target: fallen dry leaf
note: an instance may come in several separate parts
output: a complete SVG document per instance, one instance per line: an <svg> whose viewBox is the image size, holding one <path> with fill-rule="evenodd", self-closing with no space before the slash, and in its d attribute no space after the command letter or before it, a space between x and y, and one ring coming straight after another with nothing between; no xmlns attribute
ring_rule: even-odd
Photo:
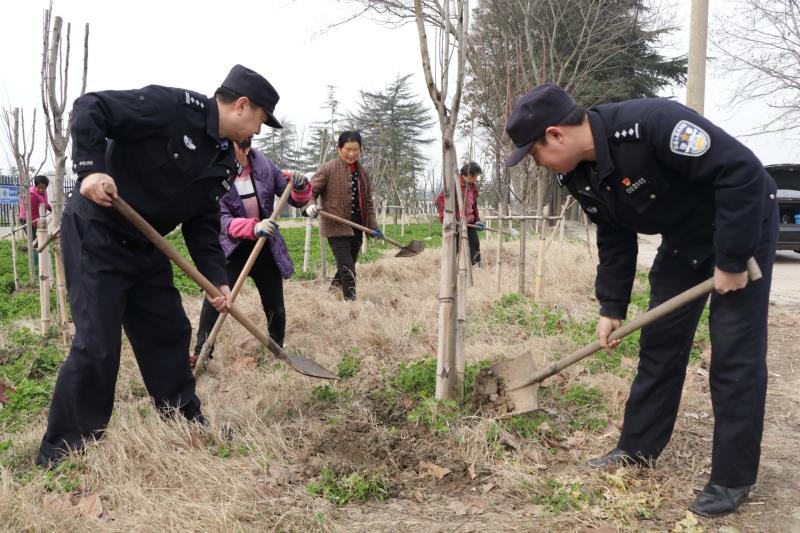
<svg viewBox="0 0 800 533"><path fill-rule="evenodd" d="M48 493L43 500L43 508L45 512L56 514L72 513L72 508L71 498L70 494L64 494Z"/></svg>
<svg viewBox="0 0 800 533"><path fill-rule="evenodd" d="M522 509L524 514L531 516L537 517L546 515L548 512L547 506L543 505L531 504L527 504Z"/></svg>
<svg viewBox="0 0 800 533"><path fill-rule="evenodd" d="M104 512L102 502L100 498L97 494L89 494L91 495L81 497L77 504L77 508L83 516L93 519L100 519Z"/></svg>
<svg viewBox="0 0 800 533"><path fill-rule="evenodd" d="M502 431L499 438L499 442L516 451L520 448L520 444L518 440L515 436L510 433L506 431Z"/></svg>
<svg viewBox="0 0 800 533"><path fill-rule="evenodd" d="M465 516L468 512L467 506L463 502L459 501L452 501L447 507L451 510L458 516Z"/></svg>
<svg viewBox="0 0 800 533"><path fill-rule="evenodd" d="M581 533L617 533L620 531L616 528L612 527L601 527L599 528L587 527L582 529L581 528Z"/></svg>
<svg viewBox="0 0 800 533"><path fill-rule="evenodd" d="M235 370L255 369L257 365L255 358L247 356L240 356L235 359L232 366Z"/></svg>
<svg viewBox="0 0 800 533"><path fill-rule="evenodd" d="M468 472L470 476L470 479L474 480L477 476L476 472L475 471L475 463L471 463L468 467Z"/></svg>
<svg viewBox="0 0 800 533"><path fill-rule="evenodd" d="M451 472L449 469L427 462L420 462L420 468L432 475L438 479L442 479Z"/></svg>
<svg viewBox="0 0 800 533"><path fill-rule="evenodd" d="M465 497L463 501L468 514L473 515L482 514L485 510L484 503L480 499L472 497Z"/></svg>
<svg viewBox="0 0 800 533"><path fill-rule="evenodd" d="M487 493L492 490L495 486L493 483L488 483L481 486L481 490L484 494Z"/></svg>
<svg viewBox="0 0 800 533"><path fill-rule="evenodd" d="M543 387L549 387L549 386L562 384L568 381L567 377L562 373L557 373L541 381L540 386Z"/></svg>
<svg viewBox="0 0 800 533"><path fill-rule="evenodd" d="M201 431L196 428L194 428L190 431L188 444L190 448L195 449L206 449L206 442Z"/></svg>
<svg viewBox="0 0 800 533"><path fill-rule="evenodd" d="M268 470L269 480L278 485L288 485L291 481L291 475L290 471L286 468L278 465L271 465Z"/></svg>

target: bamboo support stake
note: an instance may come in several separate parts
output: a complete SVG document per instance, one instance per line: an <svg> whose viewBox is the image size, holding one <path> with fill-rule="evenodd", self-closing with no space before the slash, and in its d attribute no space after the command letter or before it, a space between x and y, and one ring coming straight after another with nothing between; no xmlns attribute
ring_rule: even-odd
<svg viewBox="0 0 800 533"><path fill-rule="evenodd" d="M586 213L582 213L583 222L585 231L585 236L588 253L591 261L593 258L593 254L591 241L589 229L589 221L588 217Z"/></svg>
<svg viewBox="0 0 800 533"><path fill-rule="evenodd" d="M387 206L387 200L384 200L382 206L382 231L385 236L386 233L386 228Z"/></svg>
<svg viewBox="0 0 800 533"><path fill-rule="evenodd" d="M67 309L65 276L61 242L59 238L53 242L53 249L55 260L55 267L56 289L57 300L58 322L59 328L65 329L68 323Z"/></svg>
<svg viewBox="0 0 800 533"><path fill-rule="evenodd" d="M404 205L401 201L400 210L401 234L400 232L401 237L404 236L405 232L406 215L406 211L404 207Z"/></svg>
<svg viewBox="0 0 800 533"><path fill-rule="evenodd" d="M520 237L519 260L519 285L518 290L519 294L524 295L525 293L525 285L526 279L525 275L526 265L526 245L527 221L522 221L520 228Z"/></svg>
<svg viewBox="0 0 800 533"><path fill-rule="evenodd" d="M50 255L48 250L39 253L39 279L40 297L41 319L41 331L42 335L46 335L49 330L52 320L50 305ZM45 206L40 203L40 220L37 221L37 239L41 242L47 241L47 222L44 218ZM33 253L32 249L29 253Z"/></svg>
<svg viewBox="0 0 800 533"><path fill-rule="evenodd" d="M496 288L499 294L501 287L501 263L502 255L503 233L503 221L500 217L500 207L498 210L498 229L497 238L496 261Z"/></svg>
<svg viewBox="0 0 800 533"><path fill-rule="evenodd" d="M467 229L467 221L465 216L461 216L460 221L457 221L459 228L460 249L467 249L468 266L466 268L466 281L468 287L473 285L471 252L469 252L469 243ZM461 188L460 183L459 176L455 175L455 199L458 205L455 211L463 214L466 212L465 199L464 193Z"/></svg>
<svg viewBox="0 0 800 533"><path fill-rule="evenodd" d="M534 299L537 300L541 299L543 290L543 272L545 263L544 259L545 257L546 235L545 237L546 226L543 220L542 230L539 234L539 251L537 259L537 267L534 290ZM549 212L549 205L546 205L543 210L545 218Z"/></svg>
<svg viewBox="0 0 800 533"><path fill-rule="evenodd" d="M304 250L303 265L302 270L304 273L309 271L310 256L311 250L311 244L313 228L313 223L311 217L306 217L305 224L306 224L305 233Z"/></svg>
<svg viewBox="0 0 800 533"><path fill-rule="evenodd" d="M14 290L17 291L19 290L19 282L17 265L16 234L15 236L16 230L12 227L10 235L11 235L12 262L12 266L14 282Z"/></svg>

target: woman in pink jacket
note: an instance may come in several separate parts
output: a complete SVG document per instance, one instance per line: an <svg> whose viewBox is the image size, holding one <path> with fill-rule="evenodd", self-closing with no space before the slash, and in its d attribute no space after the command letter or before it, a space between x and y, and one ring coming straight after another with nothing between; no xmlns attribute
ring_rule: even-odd
<svg viewBox="0 0 800 533"><path fill-rule="evenodd" d="M47 212L52 212L52 206L49 204L46 190L49 184L49 180L46 176L40 175L35 177L34 181L34 185L30 187L30 198L32 214L31 219L33 228L36 228L38 217L39 219L39 208L40 204L44 204ZM19 219L20 223L24 225L27 219L27 212L25 202L20 203Z"/></svg>

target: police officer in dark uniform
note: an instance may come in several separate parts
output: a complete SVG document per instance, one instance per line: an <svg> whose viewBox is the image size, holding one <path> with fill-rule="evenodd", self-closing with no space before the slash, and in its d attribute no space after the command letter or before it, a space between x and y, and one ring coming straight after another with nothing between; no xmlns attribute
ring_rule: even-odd
<svg viewBox="0 0 800 533"><path fill-rule="evenodd" d="M36 463L49 466L59 461L68 450L81 450L86 440L101 437L111 415L120 360L121 327L129 339L147 389L161 413L179 412L188 419L204 424L188 357L191 328L174 285L170 261L111 207L111 198L105 191L106 184L113 184L117 192L163 236L181 224L185 242L197 267L224 295L210 300L219 311L227 310L229 299L224 257L219 242L218 200L237 176L237 164L230 141L243 142L259 132L263 123L274 128L282 127L272 114L280 96L265 78L251 70L236 64L212 98L187 90L152 85L136 90L94 92L77 98L72 111L73 168L79 177L75 189L69 195L61 226L66 279L76 332L71 349L58 374L46 429Z"/></svg>
<svg viewBox="0 0 800 533"><path fill-rule="evenodd" d="M712 350L710 381L715 422L710 481L689 507L694 513L711 517L731 513L745 500L757 477L767 381L766 355L768 298L778 230L776 186L754 154L731 136L689 108L669 100L645 99L600 105L584 111L563 89L550 84L536 87L517 101L506 128L516 147L505 163L512 167L530 153L538 164L558 172L559 183L567 189L597 226L598 262L595 293L600 304L597 338L606 349L613 349L619 341L608 343L608 336L625 318L636 269L637 233L662 234L662 242L649 275L651 308L714 275L715 292L711 297L710 323ZM626 407L623 432L616 449L588 463L595 467L632 464L652 465L670 439L677 413L693 338L705 303L701 298L642 330L639 367ZM748 284L746 260L755 257L763 273L763 279Z"/></svg>

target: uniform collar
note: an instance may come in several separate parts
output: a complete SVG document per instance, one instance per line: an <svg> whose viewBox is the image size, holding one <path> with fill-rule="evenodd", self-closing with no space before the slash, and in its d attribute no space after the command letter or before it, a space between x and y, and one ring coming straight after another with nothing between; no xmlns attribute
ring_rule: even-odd
<svg viewBox="0 0 800 533"><path fill-rule="evenodd" d="M207 134L212 138L220 145L220 149L225 150L228 148L228 140L219 138L219 112L216 100L216 98L212 96L207 98Z"/></svg>
<svg viewBox="0 0 800 533"><path fill-rule="evenodd" d="M597 172L597 176L600 182L613 172L615 167L611 158L607 136L605 126L601 117L595 110L590 109L587 113L595 147L595 160L594 165Z"/></svg>

